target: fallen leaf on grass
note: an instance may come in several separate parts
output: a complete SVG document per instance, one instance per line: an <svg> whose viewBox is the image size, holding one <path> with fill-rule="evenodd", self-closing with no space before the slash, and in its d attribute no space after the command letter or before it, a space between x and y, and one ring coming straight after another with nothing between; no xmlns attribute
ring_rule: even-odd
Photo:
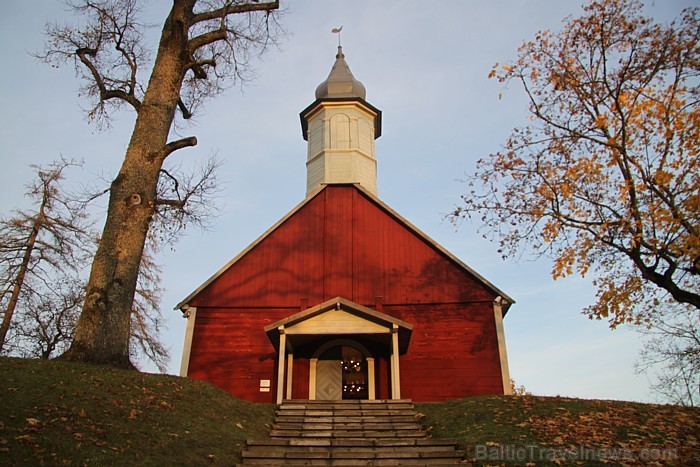
<svg viewBox="0 0 700 467"><path fill-rule="evenodd" d="M23 444L32 444L35 442L35 438L33 436L27 435L21 435L14 438L17 441Z"/></svg>

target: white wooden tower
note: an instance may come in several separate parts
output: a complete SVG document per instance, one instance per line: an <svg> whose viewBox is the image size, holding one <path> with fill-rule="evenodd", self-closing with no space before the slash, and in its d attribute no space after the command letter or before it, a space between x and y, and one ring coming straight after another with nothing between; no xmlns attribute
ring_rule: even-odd
<svg viewBox="0 0 700 467"><path fill-rule="evenodd" d="M322 184L352 183L360 185L368 191L377 195L377 178L374 140L381 135L381 111L377 109L365 101L366 91L361 82L354 78L346 62L341 46L339 46L335 62L327 79L318 86L315 93L316 100L300 114L303 136L308 143L307 176L307 195L313 192Z"/></svg>

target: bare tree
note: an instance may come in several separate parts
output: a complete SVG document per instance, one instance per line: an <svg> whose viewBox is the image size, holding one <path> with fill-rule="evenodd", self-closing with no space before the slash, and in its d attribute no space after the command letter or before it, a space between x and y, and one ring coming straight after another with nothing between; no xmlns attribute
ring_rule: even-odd
<svg viewBox="0 0 700 467"><path fill-rule="evenodd" d="M42 283L37 286L26 286L18 305L16 317L9 330L5 353L30 358L49 359L67 350L73 338L75 329L85 295L85 281L74 274L66 275L59 271L50 271L50 277L43 278ZM151 361L161 372L166 372L170 357L170 352L159 337L164 324L160 306L162 293L160 274L161 270L154 258L154 245L150 245L144 252L133 309L131 315L130 357L133 362ZM89 265L86 259L85 266Z"/></svg>
<svg viewBox="0 0 700 467"><path fill-rule="evenodd" d="M154 257L157 244L149 242L143 254L139 277L131 315L131 330L130 355L133 361L143 357L155 364L161 372L165 372L170 358L168 350L158 337L163 326L163 319L160 310L160 303L162 294L161 281L161 270Z"/></svg>
<svg viewBox="0 0 700 467"><path fill-rule="evenodd" d="M194 136L169 141L177 109L187 120L207 98L217 95L231 83L250 78L250 61L252 56L263 52L279 33L274 13L279 7L279 1L173 0L171 9L163 24L160 40L146 86L141 75L151 55L143 45L144 24L139 18L139 6L136 0L77 0L69 5L85 18L85 23L77 27L52 25L47 28L48 40L43 59L53 64L73 63L83 80L84 94L91 98L89 118L106 122L111 110L127 107L136 111L136 123L120 170L110 186L107 219L93 263L87 286L86 297L71 347L64 355L65 359L132 367L129 354L130 319L144 249L154 217L161 206L182 208L188 200L158 197L158 187L164 175L163 165L172 152L198 144Z"/></svg>
<svg viewBox="0 0 700 467"><path fill-rule="evenodd" d="M71 343L85 294L85 280L82 273L88 265L97 245L93 224L87 213L87 201L67 191L61 185L66 168L81 165L72 161L61 160L44 168L36 166L37 178L28 188L27 195L33 200L33 210L16 211L10 219L0 219L0 286L2 290L3 344L2 353L27 357L47 359L66 350ZM163 322L160 310L160 269L154 258L160 243L153 241L144 255L139 272L137 295L131 317L132 325L130 355L135 360L146 359L152 361L161 371L165 371L169 358L169 352L158 337ZM197 180L198 184L186 183L178 195L194 197L206 205L210 201L201 190L216 182L211 173L205 170L184 180ZM197 203L192 204L195 213L206 219L204 208L197 209ZM171 236L177 234L177 229L170 229ZM211 160L206 167L216 166Z"/></svg>
<svg viewBox="0 0 700 467"><path fill-rule="evenodd" d="M656 380L651 387L664 401L687 406L700 406L700 318L691 307L676 307L663 315L657 317L651 325L643 331L648 337L636 366L638 372L654 375Z"/></svg>
<svg viewBox="0 0 700 467"><path fill-rule="evenodd" d="M25 294L19 305L19 311L15 321L9 330L8 343L8 353L33 358L48 359L67 349L70 343L84 297L84 283L76 277L67 276L60 278L54 276L51 280L51 288L45 285Z"/></svg>
<svg viewBox="0 0 700 467"><path fill-rule="evenodd" d="M44 168L33 166L37 172L37 179L28 188L26 195L32 199L35 208L25 211L16 211L12 217L0 219L0 276L3 280L0 301L3 315L0 327L0 352L2 350L16 310L23 294L30 295L33 288L40 286L51 288L50 279L53 271L78 272L90 252L89 221L84 211L69 201L59 189L59 184L63 177L63 173L68 167L80 165L72 161L61 160Z"/></svg>

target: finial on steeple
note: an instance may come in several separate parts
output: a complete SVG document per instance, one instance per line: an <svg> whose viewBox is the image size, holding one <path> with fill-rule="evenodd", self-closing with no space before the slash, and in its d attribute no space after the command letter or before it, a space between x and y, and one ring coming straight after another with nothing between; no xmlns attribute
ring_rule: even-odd
<svg viewBox="0 0 700 467"><path fill-rule="evenodd" d="M342 30L343 27L342 24L340 28L333 28L331 32L335 34L338 34L338 41L339 53L343 53L341 51L341 39L340 34Z"/></svg>
<svg viewBox="0 0 700 467"><path fill-rule="evenodd" d="M339 44L336 60L327 79L318 86L316 90L316 99L342 97L358 97L365 100L366 93L365 89L361 82L354 78L349 67L345 61L345 56L341 47ZM334 27L333 31L343 29Z"/></svg>

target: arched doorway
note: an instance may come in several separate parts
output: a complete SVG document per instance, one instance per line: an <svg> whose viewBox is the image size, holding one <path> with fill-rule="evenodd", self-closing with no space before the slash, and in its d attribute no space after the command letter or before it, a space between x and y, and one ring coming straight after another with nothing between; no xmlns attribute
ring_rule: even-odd
<svg viewBox="0 0 700 467"><path fill-rule="evenodd" d="M328 342L320 347L315 353L311 361L309 388L310 398L320 400L349 400L374 399L374 359L366 348L357 342L345 338Z"/></svg>

